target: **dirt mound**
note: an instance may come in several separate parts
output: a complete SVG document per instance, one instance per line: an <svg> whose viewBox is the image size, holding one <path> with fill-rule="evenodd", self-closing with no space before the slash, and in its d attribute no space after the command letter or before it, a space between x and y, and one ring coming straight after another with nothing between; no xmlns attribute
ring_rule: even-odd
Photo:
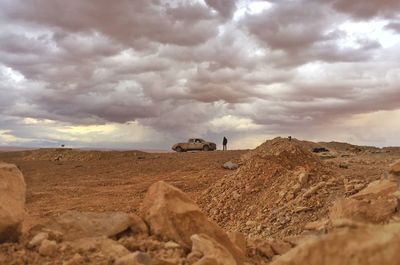
<svg viewBox="0 0 400 265"><path fill-rule="evenodd" d="M106 160L120 158L138 157L142 156L147 153L140 151L84 151L76 149L64 148L43 148L38 150L28 151L24 152L24 159L27 160L55 161L83 161Z"/></svg>
<svg viewBox="0 0 400 265"><path fill-rule="evenodd" d="M270 236L282 237L300 233L307 222L315 220L328 214L326 206L332 203L340 189L335 187L342 185L341 181L336 179L332 174L329 166L325 164L315 155L308 150L301 141L294 139L290 141L283 138L276 138L264 143L255 149L242 156L241 165L237 172L227 176L219 181L212 187L205 191L199 200L199 204L221 225L227 229L240 231L251 235Z"/></svg>

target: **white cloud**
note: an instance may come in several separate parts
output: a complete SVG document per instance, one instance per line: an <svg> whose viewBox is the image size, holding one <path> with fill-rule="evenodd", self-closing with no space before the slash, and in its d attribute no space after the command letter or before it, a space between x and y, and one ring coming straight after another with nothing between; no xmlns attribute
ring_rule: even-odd
<svg viewBox="0 0 400 265"><path fill-rule="evenodd" d="M228 131L233 132L250 132L254 130L260 129L262 126L255 124L251 119L247 118L243 118L231 115L226 115L221 117L217 118L214 119L209 122L211 126L211 130L216 132L219 133Z"/></svg>

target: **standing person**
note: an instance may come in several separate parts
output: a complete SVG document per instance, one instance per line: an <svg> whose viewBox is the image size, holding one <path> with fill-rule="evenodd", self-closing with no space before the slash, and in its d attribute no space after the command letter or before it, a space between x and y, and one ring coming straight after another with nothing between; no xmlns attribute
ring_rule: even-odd
<svg viewBox="0 0 400 265"><path fill-rule="evenodd" d="M223 151L226 151L227 149L227 143L228 141L226 137L224 135L223 142Z"/></svg>

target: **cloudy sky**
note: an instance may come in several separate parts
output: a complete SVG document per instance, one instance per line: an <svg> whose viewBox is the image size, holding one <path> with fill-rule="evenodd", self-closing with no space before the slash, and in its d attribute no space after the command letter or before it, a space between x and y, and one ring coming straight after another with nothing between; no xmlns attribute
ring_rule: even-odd
<svg viewBox="0 0 400 265"><path fill-rule="evenodd" d="M228 137L232 148L252 148L266 139L280 135L312 140L334 140L379 146L400 145L400 0L276 0L266 1L244 0L68 0L0 0L0 146L72 146L161 149L168 149L174 142L193 137L201 137L221 143L223 135Z"/></svg>

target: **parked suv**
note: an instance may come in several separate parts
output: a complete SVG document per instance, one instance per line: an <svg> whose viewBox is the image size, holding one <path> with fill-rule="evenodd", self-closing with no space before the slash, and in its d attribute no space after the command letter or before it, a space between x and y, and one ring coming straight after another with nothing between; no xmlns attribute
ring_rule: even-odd
<svg viewBox="0 0 400 265"><path fill-rule="evenodd" d="M212 151L216 150L216 144L212 142L209 142L199 138L193 138L188 140L188 142L184 143L178 143L172 146L172 149L177 152L182 152L195 150L206 151Z"/></svg>

